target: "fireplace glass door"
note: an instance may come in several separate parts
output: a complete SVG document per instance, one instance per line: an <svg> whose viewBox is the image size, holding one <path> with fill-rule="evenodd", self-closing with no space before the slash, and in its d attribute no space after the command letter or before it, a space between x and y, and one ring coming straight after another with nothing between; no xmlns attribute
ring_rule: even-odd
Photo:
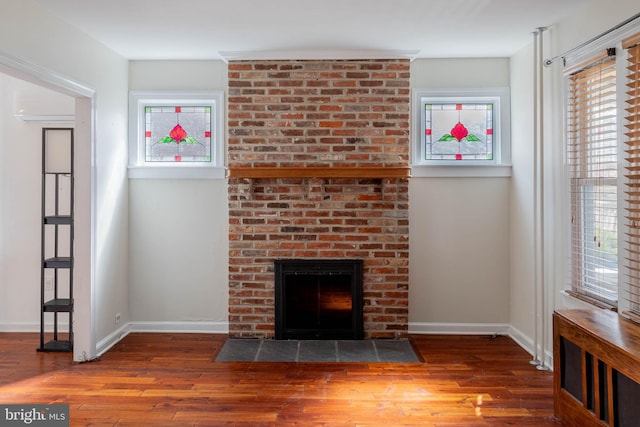
<svg viewBox="0 0 640 427"><path fill-rule="evenodd" d="M275 262L276 284L276 339L361 339L363 334L362 303L362 260L279 260Z"/></svg>

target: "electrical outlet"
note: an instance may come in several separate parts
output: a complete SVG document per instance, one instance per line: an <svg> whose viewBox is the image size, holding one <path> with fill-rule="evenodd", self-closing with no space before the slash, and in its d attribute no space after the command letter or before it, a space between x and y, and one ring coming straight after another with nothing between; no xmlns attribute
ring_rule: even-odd
<svg viewBox="0 0 640 427"><path fill-rule="evenodd" d="M53 289L54 282L52 277L45 277L45 290L52 291Z"/></svg>
<svg viewBox="0 0 640 427"><path fill-rule="evenodd" d="M121 313L117 313L115 316L115 321L116 325L120 323L121 319Z"/></svg>

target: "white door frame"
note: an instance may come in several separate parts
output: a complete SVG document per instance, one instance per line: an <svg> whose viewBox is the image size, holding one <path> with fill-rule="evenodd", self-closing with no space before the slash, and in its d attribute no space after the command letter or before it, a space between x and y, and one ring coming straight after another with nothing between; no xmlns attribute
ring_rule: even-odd
<svg viewBox="0 0 640 427"><path fill-rule="evenodd" d="M79 200L90 200L90 203L83 203L76 207L76 216L81 223L77 225L74 242L75 249L74 266L76 289L74 289L74 361L87 361L96 357L95 294L95 281L96 261L95 257L96 213L95 124L96 111L95 104L96 90L72 78L60 74L20 58L0 48L0 72L75 98L76 102L76 141L90 141L89 147L76 144L83 155L75 157L83 162L88 161L91 165L81 164L77 171L89 171L78 178L90 181L88 185L84 185L84 193L89 192L88 196ZM76 286L84 282L85 286Z"/></svg>

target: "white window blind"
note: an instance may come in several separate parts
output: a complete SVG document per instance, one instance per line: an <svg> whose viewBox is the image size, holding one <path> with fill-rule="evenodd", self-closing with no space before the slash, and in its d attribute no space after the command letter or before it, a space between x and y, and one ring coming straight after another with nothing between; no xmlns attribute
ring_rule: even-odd
<svg viewBox="0 0 640 427"><path fill-rule="evenodd" d="M568 148L567 158L568 162L571 209L571 285L573 293L593 301L599 301L612 306L616 306L618 287L617 163L616 78L615 58L610 50L608 55L603 55L586 66L569 74Z"/></svg>
<svg viewBox="0 0 640 427"><path fill-rule="evenodd" d="M626 278L625 294L628 310L623 313L640 322L640 33L623 41L622 46L628 53L627 68L628 72L626 80L627 92L625 111L625 142L626 146L625 155L626 183L625 199L626 205L625 217L628 223L628 231L625 237L626 258L628 265L628 274Z"/></svg>

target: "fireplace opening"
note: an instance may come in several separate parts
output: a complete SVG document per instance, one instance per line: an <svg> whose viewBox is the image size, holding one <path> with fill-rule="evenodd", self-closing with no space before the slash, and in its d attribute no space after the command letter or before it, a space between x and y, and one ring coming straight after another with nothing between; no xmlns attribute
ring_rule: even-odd
<svg viewBox="0 0 640 427"><path fill-rule="evenodd" d="M343 259L339 260L290 259L274 261L275 281L275 339L363 339L362 260Z"/></svg>

